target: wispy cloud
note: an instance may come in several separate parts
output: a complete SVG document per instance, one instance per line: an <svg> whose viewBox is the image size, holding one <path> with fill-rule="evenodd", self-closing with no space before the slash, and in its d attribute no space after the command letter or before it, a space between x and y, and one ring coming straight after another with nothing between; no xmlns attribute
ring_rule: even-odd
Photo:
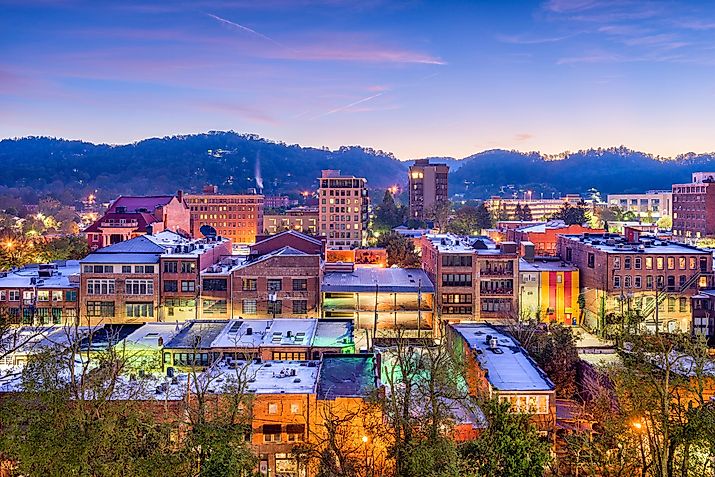
<svg viewBox="0 0 715 477"><path fill-rule="evenodd" d="M530 45L552 43L559 42L576 36L578 34L569 34L569 35L542 37L529 37L521 35L497 35L497 40L504 43L523 45Z"/></svg>
<svg viewBox="0 0 715 477"><path fill-rule="evenodd" d="M515 134L514 139L517 142L522 142L527 141L535 137L534 136L534 135L530 133L519 133Z"/></svg>

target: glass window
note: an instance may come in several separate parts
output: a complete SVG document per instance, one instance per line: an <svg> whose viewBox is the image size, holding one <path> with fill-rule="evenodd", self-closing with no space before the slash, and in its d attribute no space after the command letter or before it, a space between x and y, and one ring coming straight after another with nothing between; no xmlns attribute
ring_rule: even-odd
<svg viewBox="0 0 715 477"><path fill-rule="evenodd" d="M282 288L282 279L268 279L267 282L267 290L270 291L280 291Z"/></svg>
<svg viewBox="0 0 715 477"><path fill-rule="evenodd" d="M293 279L292 282L293 287L293 291L303 291L307 290L307 279Z"/></svg>
<svg viewBox="0 0 715 477"><path fill-rule="evenodd" d="M613 284L614 288L620 288L621 286L621 277L617 275L616 274L613 278Z"/></svg>
<svg viewBox="0 0 715 477"><path fill-rule="evenodd" d="M307 314L307 300L294 300L293 303L293 314Z"/></svg>
<svg viewBox="0 0 715 477"><path fill-rule="evenodd" d="M122 268L122 272L123 274L127 274L131 273L132 267L129 265L123 265Z"/></svg>
<svg viewBox="0 0 715 477"><path fill-rule="evenodd" d="M242 287L243 291L256 291L257 289L257 279L253 278L243 278L242 281Z"/></svg>
<svg viewBox="0 0 715 477"><path fill-rule="evenodd" d="M177 273L178 269L178 262L176 261L165 261L163 264L163 269L164 273Z"/></svg>
<svg viewBox="0 0 715 477"><path fill-rule="evenodd" d="M621 267L621 257L616 256L613 260L613 268L616 269L620 269Z"/></svg>
<svg viewBox="0 0 715 477"><path fill-rule="evenodd" d="M243 314L252 315L257 313L257 301L255 300L243 300L242 303L242 312Z"/></svg>
<svg viewBox="0 0 715 477"><path fill-rule="evenodd" d="M55 301L62 301L63 299L63 295L64 295L62 290L53 290L52 293L52 300Z"/></svg>
<svg viewBox="0 0 715 477"><path fill-rule="evenodd" d="M653 268L653 258L651 257L646 257L645 260L645 266L646 270L652 270Z"/></svg>
<svg viewBox="0 0 715 477"><path fill-rule="evenodd" d="M673 257L668 257L667 260L667 265L669 270L671 270L675 269L675 258Z"/></svg>
<svg viewBox="0 0 715 477"><path fill-rule="evenodd" d="M656 265L658 270L663 270L664 268L664 258L662 257L657 257L656 260Z"/></svg>
<svg viewBox="0 0 715 477"><path fill-rule="evenodd" d="M181 264L181 273L195 273L196 267L196 263L192 261L182 261Z"/></svg>
<svg viewBox="0 0 715 477"><path fill-rule="evenodd" d="M624 257L624 269L628 270L631 269L631 264L632 260L631 257Z"/></svg>
<svg viewBox="0 0 715 477"><path fill-rule="evenodd" d="M281 299L276 301L268 301L268 313L271 314L275 314L277 315L282 313L282 303Z"/></svg>
<svg viewBox="0 0 715 477"><path fill-rule="evenodd" d="M185 280L181 281L181 291L184 292L194 292L195 290L195 281L191 280L187 281L188 280Z"/></svg>
<svg viewBox="0 0 715 477"><path fill-rule="evenodd" d="M177 292L178 290L178 281L176 280L164 280L164 287L163 287L165 292Z"/></svg>
<svg viewBox="0 0 715 477"><path fill-rule="evenodd" d="M203 291L227 291L227 279L203 279Z"/></svg>
<svg viewBox="0 0 715 477"><path fill-rule="evenodd" d="M642 258L640 257L635 257L634 260L634 268L638 270L642 268Z"/></svg>

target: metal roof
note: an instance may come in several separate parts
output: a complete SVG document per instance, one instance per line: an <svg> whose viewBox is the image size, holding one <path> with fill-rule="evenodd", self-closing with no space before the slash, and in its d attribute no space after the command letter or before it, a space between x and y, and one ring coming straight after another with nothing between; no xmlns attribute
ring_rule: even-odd
<svg viewBox="0 0 715 477"><path fill-rule="evenodd" d="M434 286L425 272L421 269L388 268L368 267L356 267L353 272L328 272L323 275L322 292L358 292L375 291L377 286L381 292L417 293L419 290L423 293L434 293Z"/></svg>

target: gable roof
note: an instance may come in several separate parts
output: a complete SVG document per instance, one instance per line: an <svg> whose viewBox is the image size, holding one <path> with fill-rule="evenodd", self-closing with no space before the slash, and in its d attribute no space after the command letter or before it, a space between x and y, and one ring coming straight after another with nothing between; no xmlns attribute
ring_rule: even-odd
<svg viewBox="0 0 715 477"><path fill-rule="evenodd" d="M295 237L301 240L303 240L322 246L322 242L315 238L297 231L292 230L288 230L268 237L260 241L252 246L257 246L264 243L272 241L287 234Z"/></svg>
<svg viewBox="0 0 715 477"><path fill-rule="evenodd" d="M99 249L92 254L126 253L143 253L160 254L164 252L165 248L159 245L145 236L141 236L107 246Z"/></svg>
<svg viewBox="0 0 715 477"><path fill-rule="evenodd" d="M137 212L141 209L146 209L150 214L157 208L168 204L175 197L172 195L159 195L157 196L119 196L111 205L108 210L108 212L115 212L117 207L126 207L127 212Z"/></svg>

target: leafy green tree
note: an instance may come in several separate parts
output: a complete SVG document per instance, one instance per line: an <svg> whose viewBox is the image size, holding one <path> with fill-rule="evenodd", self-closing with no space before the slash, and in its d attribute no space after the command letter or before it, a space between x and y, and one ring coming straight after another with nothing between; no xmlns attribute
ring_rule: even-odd
<svg viewBox="0 0 715 477"><path fill-rule="evenodd" d="M83 236L77 235L68 235L38 245L38 249L39 259L44 262L48 262L56 260L76 260L84 258L89 252L87 241Z"/></svg>
<svg viewBox="0 0 715 477"><path fill-rule="evenodd" d="M452 203L448 200L437 202L431 209L425 211L425 215L434 222L435 227L442 233L446 231L452 211Z"/></svg>
<svg viewBox="0 0 715 477"><path fill-rule="evenodd" d="M661 217L660 217L656 223L657 227L661 229L665 229L669 230L672 229L672 218L669 216L665 215Z"/></svg>
<svg viewBox="0 0 715 477"><path fill-rule="evenodd" d="M519 220L528 221L532 221L533 219L531 210L528 204L525 204L522 208L522 212L521 219Z"/></svg>
<svg viewBox="0 0 715 477"><path fill-rule="evenodd" d="M553 216L554 219L559 219L564 221L566 225L580 225L588 222L587 211L585 206L581 204L574 206L568 203L565 203L560 211Z"/></svg>
<svg viewBox="0 0 715 477"><path fill-rule="evenodd" d="M376 207L373 225L374 229L384 233L401 224L404 222L404 207L398 207L390 190L388 188L384 194L382 203Z"/></svg>
<svg viewBox="0 0 715 477"><path fill-rule="evenodd" d="M528 414L512 413L508 402L499 402L494 399L479 403L488 425L477 438L460 446L464 469L461 475L472 477L542 477L550 460L550 444L541 437L536 428L532 425Z"/></svg>
<svg viewBox="0 0 715 477"><path fill-rule="evenodd" d="M16 267L21 267L29 263L34 263L37 259L37 249L34 241L21 234L14 233L9 231L0 234L0 270L4 270Z"/></svg>
<svg viewBox="0 0 715 477"><path fill-rule="evenodd" d="M421 265L421 260L419 255L415 248L415 245L412 239L396 232L391 232L387 234L380 236L378 240L377 245L386 249L387 255L388 266L396 265L403 268L417 268Z"/></svg>
<svg viewBox="0 0 715 477"><path fill-rule="evenodd" d="M447 231L453 233L460 235L472 235L479 229L478 222L478 208L473 206L463 206L457 210L453 218L449 222L447 226Z"/></svg>

